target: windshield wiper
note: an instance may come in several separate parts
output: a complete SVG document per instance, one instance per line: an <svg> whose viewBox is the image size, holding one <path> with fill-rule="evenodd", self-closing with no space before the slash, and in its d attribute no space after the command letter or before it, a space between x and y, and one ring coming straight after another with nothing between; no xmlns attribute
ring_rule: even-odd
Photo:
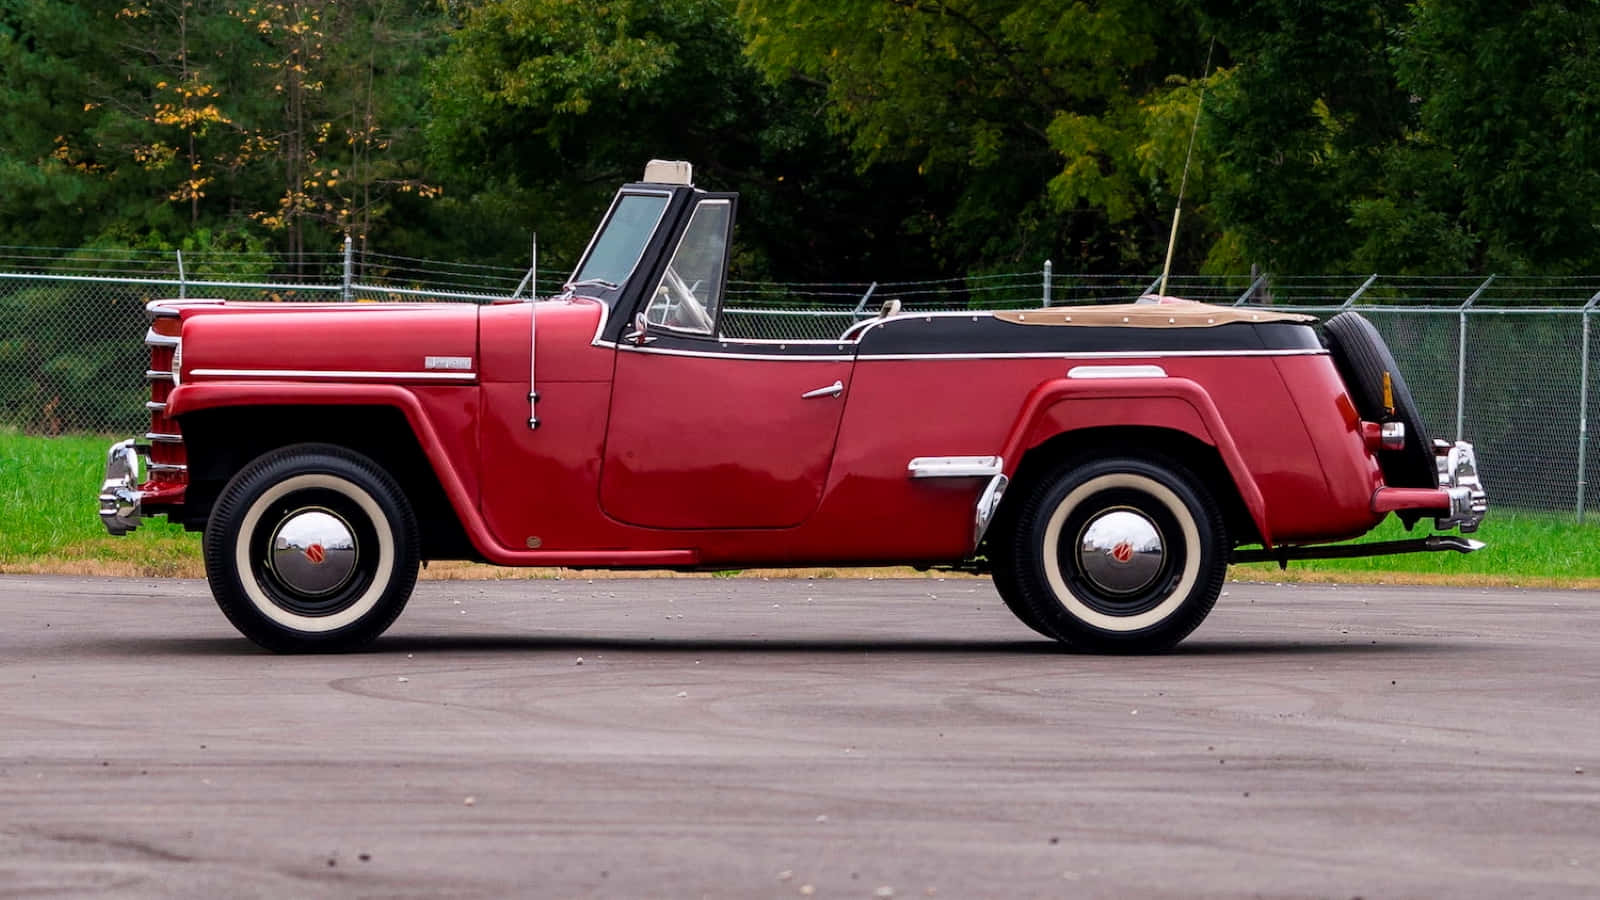
<svg viewBox="0 0 1600 900"><path fill-rule="evenodd" d="M619 285L608 280L600 278L589 278L564 283L563 288L563 295L570 296L578 287L593 286L598 286L607 290L618 290Z"/></svg>

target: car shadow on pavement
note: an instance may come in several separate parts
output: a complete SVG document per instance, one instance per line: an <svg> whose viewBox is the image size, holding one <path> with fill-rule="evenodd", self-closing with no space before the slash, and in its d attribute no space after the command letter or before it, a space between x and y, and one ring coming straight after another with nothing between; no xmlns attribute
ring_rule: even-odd
<svg viewBox="0 0 1600 900"><path fill-rule="evenodd" d="M593 653L602 651L674 654L735 653L780 654L847 654L1069 656L1095 656L1044 639L988 640L864 637L794 638L732 637L685 638L617 637L539 634L470 634L437 636L397 635L381 638L369 647L346 655L357 656L407 654ZM1210 656L1340 656L1455 653L1470 649L1469 645L1450 641L1388 640L1379 642L1327 640L1288 640L1264 637L1258 639L1190 640L1165 653L1143 655L1147 658ZM242 638L125 637L85 641L83 648L113 655L230 656L269 654ZM1109 661L1120 657L1106 654Z"/></svg>

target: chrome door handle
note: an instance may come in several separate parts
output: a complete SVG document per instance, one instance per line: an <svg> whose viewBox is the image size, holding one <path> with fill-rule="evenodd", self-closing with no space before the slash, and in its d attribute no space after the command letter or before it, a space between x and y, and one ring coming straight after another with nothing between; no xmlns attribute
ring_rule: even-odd
<svg viewBox="0 0 1600 900"><path fill-rule="evenodd" d="M806 392L801 395L801 399L811 399L825 397L837 397L841 395L844 389L842 381L837 380L831 385Z"/></svg>

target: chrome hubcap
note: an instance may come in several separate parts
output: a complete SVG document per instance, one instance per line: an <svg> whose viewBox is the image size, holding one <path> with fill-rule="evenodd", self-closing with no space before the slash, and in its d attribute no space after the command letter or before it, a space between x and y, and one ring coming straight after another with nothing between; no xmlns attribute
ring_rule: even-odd
<svg viewBox="0 0 1600 900"><path fill-rule="evenodd" d="M1127 507L1120 507L1100 513L1087 522L1080 533L1077 550L1079 567L1086 578L1097 588L1111 594L1123 595L1135 593L1149 586L1161 570L1165 557L1161 533L1154 523L1142 513Z"/></svg>
<svg viewBox="0 0 1600 900"><path fill-rule="evenodd" d="M349 582L357 567L358 553L354 531L342 517L324 508L302 508L286 516L271 537L270 562L273 571L283 585L304 596L320 596L334 592Z"/></svg>

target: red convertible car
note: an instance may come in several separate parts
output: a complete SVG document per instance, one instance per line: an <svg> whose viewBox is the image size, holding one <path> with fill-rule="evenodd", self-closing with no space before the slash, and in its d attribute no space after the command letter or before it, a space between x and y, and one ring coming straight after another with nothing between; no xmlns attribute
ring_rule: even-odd
<svg viewBox="0 0 1600 900"><path fill-rule="evenodd" d="M99 508L105 526L121 535L154 513L201 531L208 582L222 611L245 636L272 650L348 650L377 638L404 608L424 559L474 559L507 566L660 569L902 564L989 572L1009 608L1033 630L1076 648L1147 652L1180 642L1213 608L1230 561L1478 548L1480 543L1447 534L1378 544L1327 546L1365 534L1388 515L1471 533L1487 509L1471 445L1430 440L1390 352L1366 320L1347 312L1320 326L1309 316L1148 297L1135 304L1014 310L906 311L896 301L827 341L730 338L722 326L727 262L737 196L693 188L687 164L654 162L641 182L622 186L561 295L536 302L468 304L292 304L167 300L150 303L150 433L111 447Z"/></svg>

